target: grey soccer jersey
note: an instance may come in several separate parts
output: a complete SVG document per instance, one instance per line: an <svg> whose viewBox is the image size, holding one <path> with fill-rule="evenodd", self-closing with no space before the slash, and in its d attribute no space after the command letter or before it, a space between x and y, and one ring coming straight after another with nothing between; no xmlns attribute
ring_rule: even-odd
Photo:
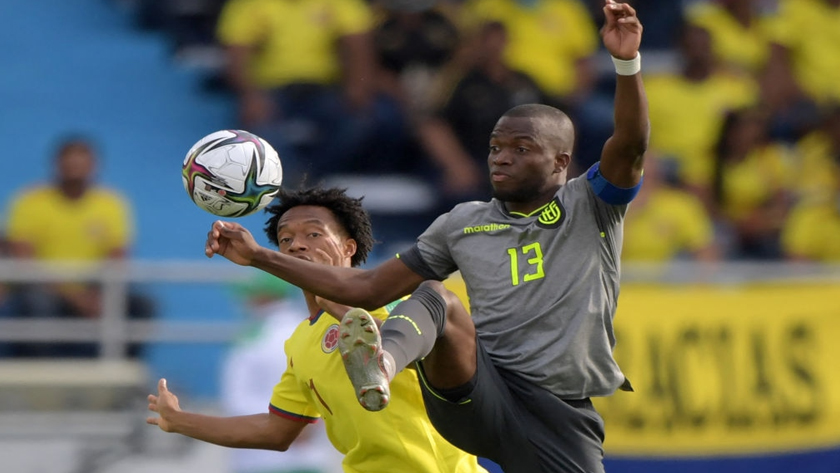
<svg viewBox="0 0 840 473"><path fill-rule="evenodd" d="M595 195L585 176L571 180L560 188L551 202L528 216L509 214L500 201L463 203L438 218L419 238L415 246L401 257L408 266L425 277L441 280L459 269L465 282L476 327L485 348L497 366L519 374L563 398L572 399L612 394L625 380L612 355L614 344L613 323L619 288L619 258L623 233L622 226L626 205L614 206L605 203Z"/></svg>

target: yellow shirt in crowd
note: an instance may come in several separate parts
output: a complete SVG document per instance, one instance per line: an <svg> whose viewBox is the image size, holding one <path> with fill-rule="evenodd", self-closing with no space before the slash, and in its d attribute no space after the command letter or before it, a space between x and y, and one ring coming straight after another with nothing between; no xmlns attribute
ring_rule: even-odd
<svg viewBox="0 0 840 473"><path fill-rule="evenodd" d="M685 182L693 185L704 186L709 185L713 168L712 150L718 139L726 111L755 104L758 97L758 90L754 81L746 76L723 73L716 73L703 82L692 82L677 74L658 74L645 78L651 127L651 147L662 154L663 159L672 159L677 162L680 176Z"/></svg>
<svg viewBox="0 0 840 473"><path fill-rule="evenodd" d="M814 98L821 101L840 100L840 53L837 48L840 43L840 7L834 9L825 0L781 0L779 12L772 24L772 37L774 41L788 48L792 57L794 73L801 87Z"/></svg>
<svg viewBox="0 0 840 473"><path fill-rule="evenodd" d="M765 65L769 57L770 45L768 26L768 21L766 17L759 17L747 28L739 22L720 5L710 2L698 2L693 4L686 10L686 17L689 22L706 30L710 33L714 55L727 67L733 67L749 73L757 72Z"/></svg>
<svg viewBox="0 0 840 473"><path fill-rule="evenodd" d="M341 68L338 42L341 37L367 32L373 27L373 14L365 2L361 0L230 0L225 6L220 16L217 35L222 44L230 46L245 46L254 47L254 56L250 67L256 84L265 88L276 88L292 83L330 84L340 80Z"/></svg>
<svg viewBox="0 0 840 473"><path fill-rule="evenodd" d="M125 249L129 246L133 233L131 210L126 201L113 191L101 188L92 188L77 200L68 199L54 187L44 186L25 191L13 201L10 208L7 235L10 241L27 243L33 247L35 258L43 260L61 260L96 261L105 259L112 251Z"/></svg>
<svg viewBox="0 0 840 473"><path fill-rule="evenodd" d="M343 466L345 473L386 473L401 472L424 473L487 473L477 464L477 458L455 448L439 435L427 417L416 371L412 369L405 369L396 376L391 384L392 398L388 408L377 412L369 412L359 404L337 348L339 326L337 320L322 312L315 317L302 322L284 345L288 361L287 369L274 389L269 408L273 414L300 421L313 422L318 418L323 418L329 439L338 451L345 455ZM381 308L371 314L381 319L386 318L390 308Z"/></svg>
<svg viewBox="0 0 840 473"><path fill-rule="evenodd" d="M800 195L807 198L818 198L833 194L840 184L840 164L834 156L830 139L823 131L815 131L802 138L796 146L800 162L799 176L797 180L797 189Z"/></svg>
<svg viewBox="0 0 840 473"><path fill-rule="evenodd" d="M694 253L711 246L714 237L712 223L701 201L693 194L675 189L659 188L652 191L643 203L639 202L641 195L629 207L624 226L624 240L622 250L622 261L659 262L666 262L684 253Z"/></svg>
<svg viewBox="0 0 840 473"><path fill-rule="evenodd" d="M741 162L724 165L724 174L723 187L725 198L723 210L727 216L735 220L746 217L769 200L779 191L792 191L795 184L794 173L794 164L792 153L785 146L778 144L772 144L755 149Z"/></svg>
<svg viewBox="0 0 840 473"><path fill-rule="evenodd" d="M506 27L508 34L508 43L504 52L505 61L508 66L529 75L546 94L564 97L576 89L576 62L595 53L598 47L597 29L588 13L578 0L539 0L533 8L522 6L514 0L473 0L466 7L465 13L471 21L498 21Z"/></svg>
<svg viewBox="0 0 840 473"><path fill-rule="evenodd" d="M840 263L840 192L828 198L824 197L817 199L806 200L799 204L791 213L786 222L781 235L782 246L786 254L815 261Z"/></svg>

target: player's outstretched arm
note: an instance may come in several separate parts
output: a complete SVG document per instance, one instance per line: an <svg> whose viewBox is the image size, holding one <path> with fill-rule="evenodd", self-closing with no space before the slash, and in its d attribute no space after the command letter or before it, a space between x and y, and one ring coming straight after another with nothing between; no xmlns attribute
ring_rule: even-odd
<svg viewBox="0 0 840 473"><path fill-rule="evenodd" d="M176 396L168 390L165 379L161 379L158 384L158 395L148 395L149 410L158 414L147 418L147 424L156 425L163 431L177 433L202 441L232 448L244 448L286 451L307 424L266 413L256 414L247 416L223 417L210 416L182 411Z"/></svg>
<svg viewBox="0 0 840 473"><path fill-rule="evenodd" d="M310 262L259 246L249 231L237 223L217 221L213 225L208 235L204 253L209 257L218 254L237 264L252 266L267 272L307 291L336 303L371 310L378 308L411 292L423 281L423 277L412 271L397 258L393 258L373 269L367 270L334 266Z"/></svg>
<svg viewBox="0 0 840 473"><path fill-rule="evenodd" d="M612 0L607 0L604 10L606 22L601 32L604 44L609 53L617 60L617 82L614 108L614 132L603 147L600 165L601 174L613 185L624 188L635 187L641 180L644 154L647 148L650 129L647 102L641 73L634 68L633 61L637 58L643 29L634 9L626 3L617 3Z"/></svg>

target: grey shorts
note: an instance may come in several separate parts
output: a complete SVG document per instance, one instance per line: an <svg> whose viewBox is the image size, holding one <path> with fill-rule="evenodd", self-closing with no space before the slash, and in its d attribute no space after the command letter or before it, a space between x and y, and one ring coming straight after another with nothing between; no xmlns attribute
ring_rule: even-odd
<svg viewBox="0 0 840 473"><path fill-rule="evenodd" d="M495 366L479 340L477 340L477 367L472 390L457 402L449 401L427 383L421 362L417 363L425 405L431 422L442 436L455 446L472 454L492 460L501 466L505 473L604 473L603 458L604 423L589 399L575 400L563 400L546 390L520 377Z"/></svg>

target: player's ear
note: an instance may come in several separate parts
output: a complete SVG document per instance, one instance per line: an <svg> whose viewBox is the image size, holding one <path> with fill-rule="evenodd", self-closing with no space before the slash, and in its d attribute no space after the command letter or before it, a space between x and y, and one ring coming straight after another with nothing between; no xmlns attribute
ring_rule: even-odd
<svg viewBox="0 0 840 473"><path fill-rule="evenodd" d="M555 166L554 173L561 173L566 170L567 170L571 161L571 157L569 153L565 152L560 152L558 151L555 156Z"/></svg>
<svg viewBox="0 0 840 473"><path fill-rule="evenodd" d="M343 255L349 258L355 255L357 248L357 244L355 240L351 238L345 238L343 245Z"/></svg>

